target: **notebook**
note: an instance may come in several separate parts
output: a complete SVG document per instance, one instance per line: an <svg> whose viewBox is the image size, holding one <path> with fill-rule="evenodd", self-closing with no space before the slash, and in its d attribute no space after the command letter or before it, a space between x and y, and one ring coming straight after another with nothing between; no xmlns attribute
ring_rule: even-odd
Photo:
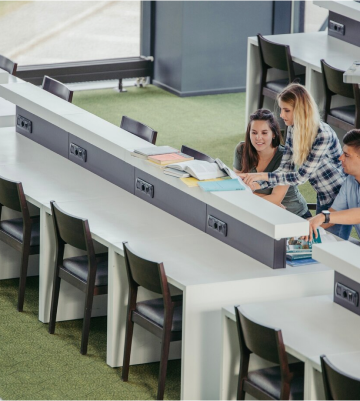
<svg viewBox="0 0 360 401"><path fill-rule="evenodd" d="M210 182L199 182L198 184L201 189L207 192L222 191L232 191L245 190L245 186L241 185L238 179L229 179L227 180L216 181Z"/></svg>
<svg viewBox="0 0 360 401"><path fill-rule="evenodd" d="M161 165L167 165L173 163L194 160L194 158L187 155L183 153L169 153L171 154L166 154L150 156L149 155L148 160Z"/></svg>

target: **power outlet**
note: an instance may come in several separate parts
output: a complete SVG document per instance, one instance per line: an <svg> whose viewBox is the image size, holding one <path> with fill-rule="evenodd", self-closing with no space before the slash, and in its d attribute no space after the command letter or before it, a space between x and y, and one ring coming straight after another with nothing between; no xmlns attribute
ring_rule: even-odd
<svg viewBox="0 0 360 401"><path fill-rule="evenodd" d="M345 35L345 25L338 23L334 21L330 20L329 23L329 30L336 33L340 35Z"/></svg>
<svg viewBox="0 0 360 401"><path fill-rule="evenodd" d="M32 124L31 120L28 119L20 115L18 115L17 118L17 127L18 127L27 131L28 133L32 133Z"/></svg>
<svg viewBox="0 0 360 401"><path fill-rule="evenodd" d="M208 215L208 225L209 227L225 237L227 236L227 223L224 222L214 217L215 216Z"/></svg>
<svg viewBox="0 0 360 401"><path fill-rule="evenodd" d="M335 296L357 307L359 303L359 293L354 290L338 282L336 282L335 287Z"/></svg>
<svg viewBox="0 0 360 401"><path fill-rule="evenodd" d="M148 196L152 198L154 198L154 186L151 184L139 178L136 178L136 181L135 186L137 190L139 190Z"/></svg>
<svg viewBox="0 0 360 401"><path fill-rule="evenodd" d="M70 154L72 154L76 157L80 159L84 162L86 162L87 158L87 151L83 148L73 143L70 143Z"/></svg>

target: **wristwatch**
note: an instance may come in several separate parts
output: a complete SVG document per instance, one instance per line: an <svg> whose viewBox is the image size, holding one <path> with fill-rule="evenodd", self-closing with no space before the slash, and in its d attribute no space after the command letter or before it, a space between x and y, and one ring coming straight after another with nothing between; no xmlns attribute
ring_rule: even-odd
<svg viewBox="0 0 360 401"><path fill-rule="evenodd" d="M323 210L325 211L322 211L323 216L324 214L325 219L324 223L330 223L330 212L327 210Z"/></svg>

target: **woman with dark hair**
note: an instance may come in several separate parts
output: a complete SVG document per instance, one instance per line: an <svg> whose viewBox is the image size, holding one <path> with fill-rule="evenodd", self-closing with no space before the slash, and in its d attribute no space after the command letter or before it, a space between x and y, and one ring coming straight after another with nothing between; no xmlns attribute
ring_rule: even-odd
<svg viewBox="0 0 360 401"><path fill-rule="evenodd" d="M238 144L235 150L234 161L234 170L237 174L263 172L271 172L277 169L280 165L284 149L280 142L281 137L279 125L271 112L265 109L260 109L251 115L246 132L245 141ZM312 216L307 207L306 202L296 186L283 185L274 188L270 188L255 190L254 193L275 204L282 205L289 211L303 218L308 218Z"/></svg>

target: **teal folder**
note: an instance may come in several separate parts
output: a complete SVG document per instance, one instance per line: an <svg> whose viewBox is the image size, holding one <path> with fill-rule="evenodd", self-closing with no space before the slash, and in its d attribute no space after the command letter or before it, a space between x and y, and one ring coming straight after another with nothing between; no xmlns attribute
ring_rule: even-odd
<svg viewBox="0 0 360 401"><path fill-rule="evenodd" d="M242 185L240 183L237 179L229 179L227 180L215 181L199 182L198 185L200 186L202 190L207 191L230 191L245 190L245 187Z"/></svg>

